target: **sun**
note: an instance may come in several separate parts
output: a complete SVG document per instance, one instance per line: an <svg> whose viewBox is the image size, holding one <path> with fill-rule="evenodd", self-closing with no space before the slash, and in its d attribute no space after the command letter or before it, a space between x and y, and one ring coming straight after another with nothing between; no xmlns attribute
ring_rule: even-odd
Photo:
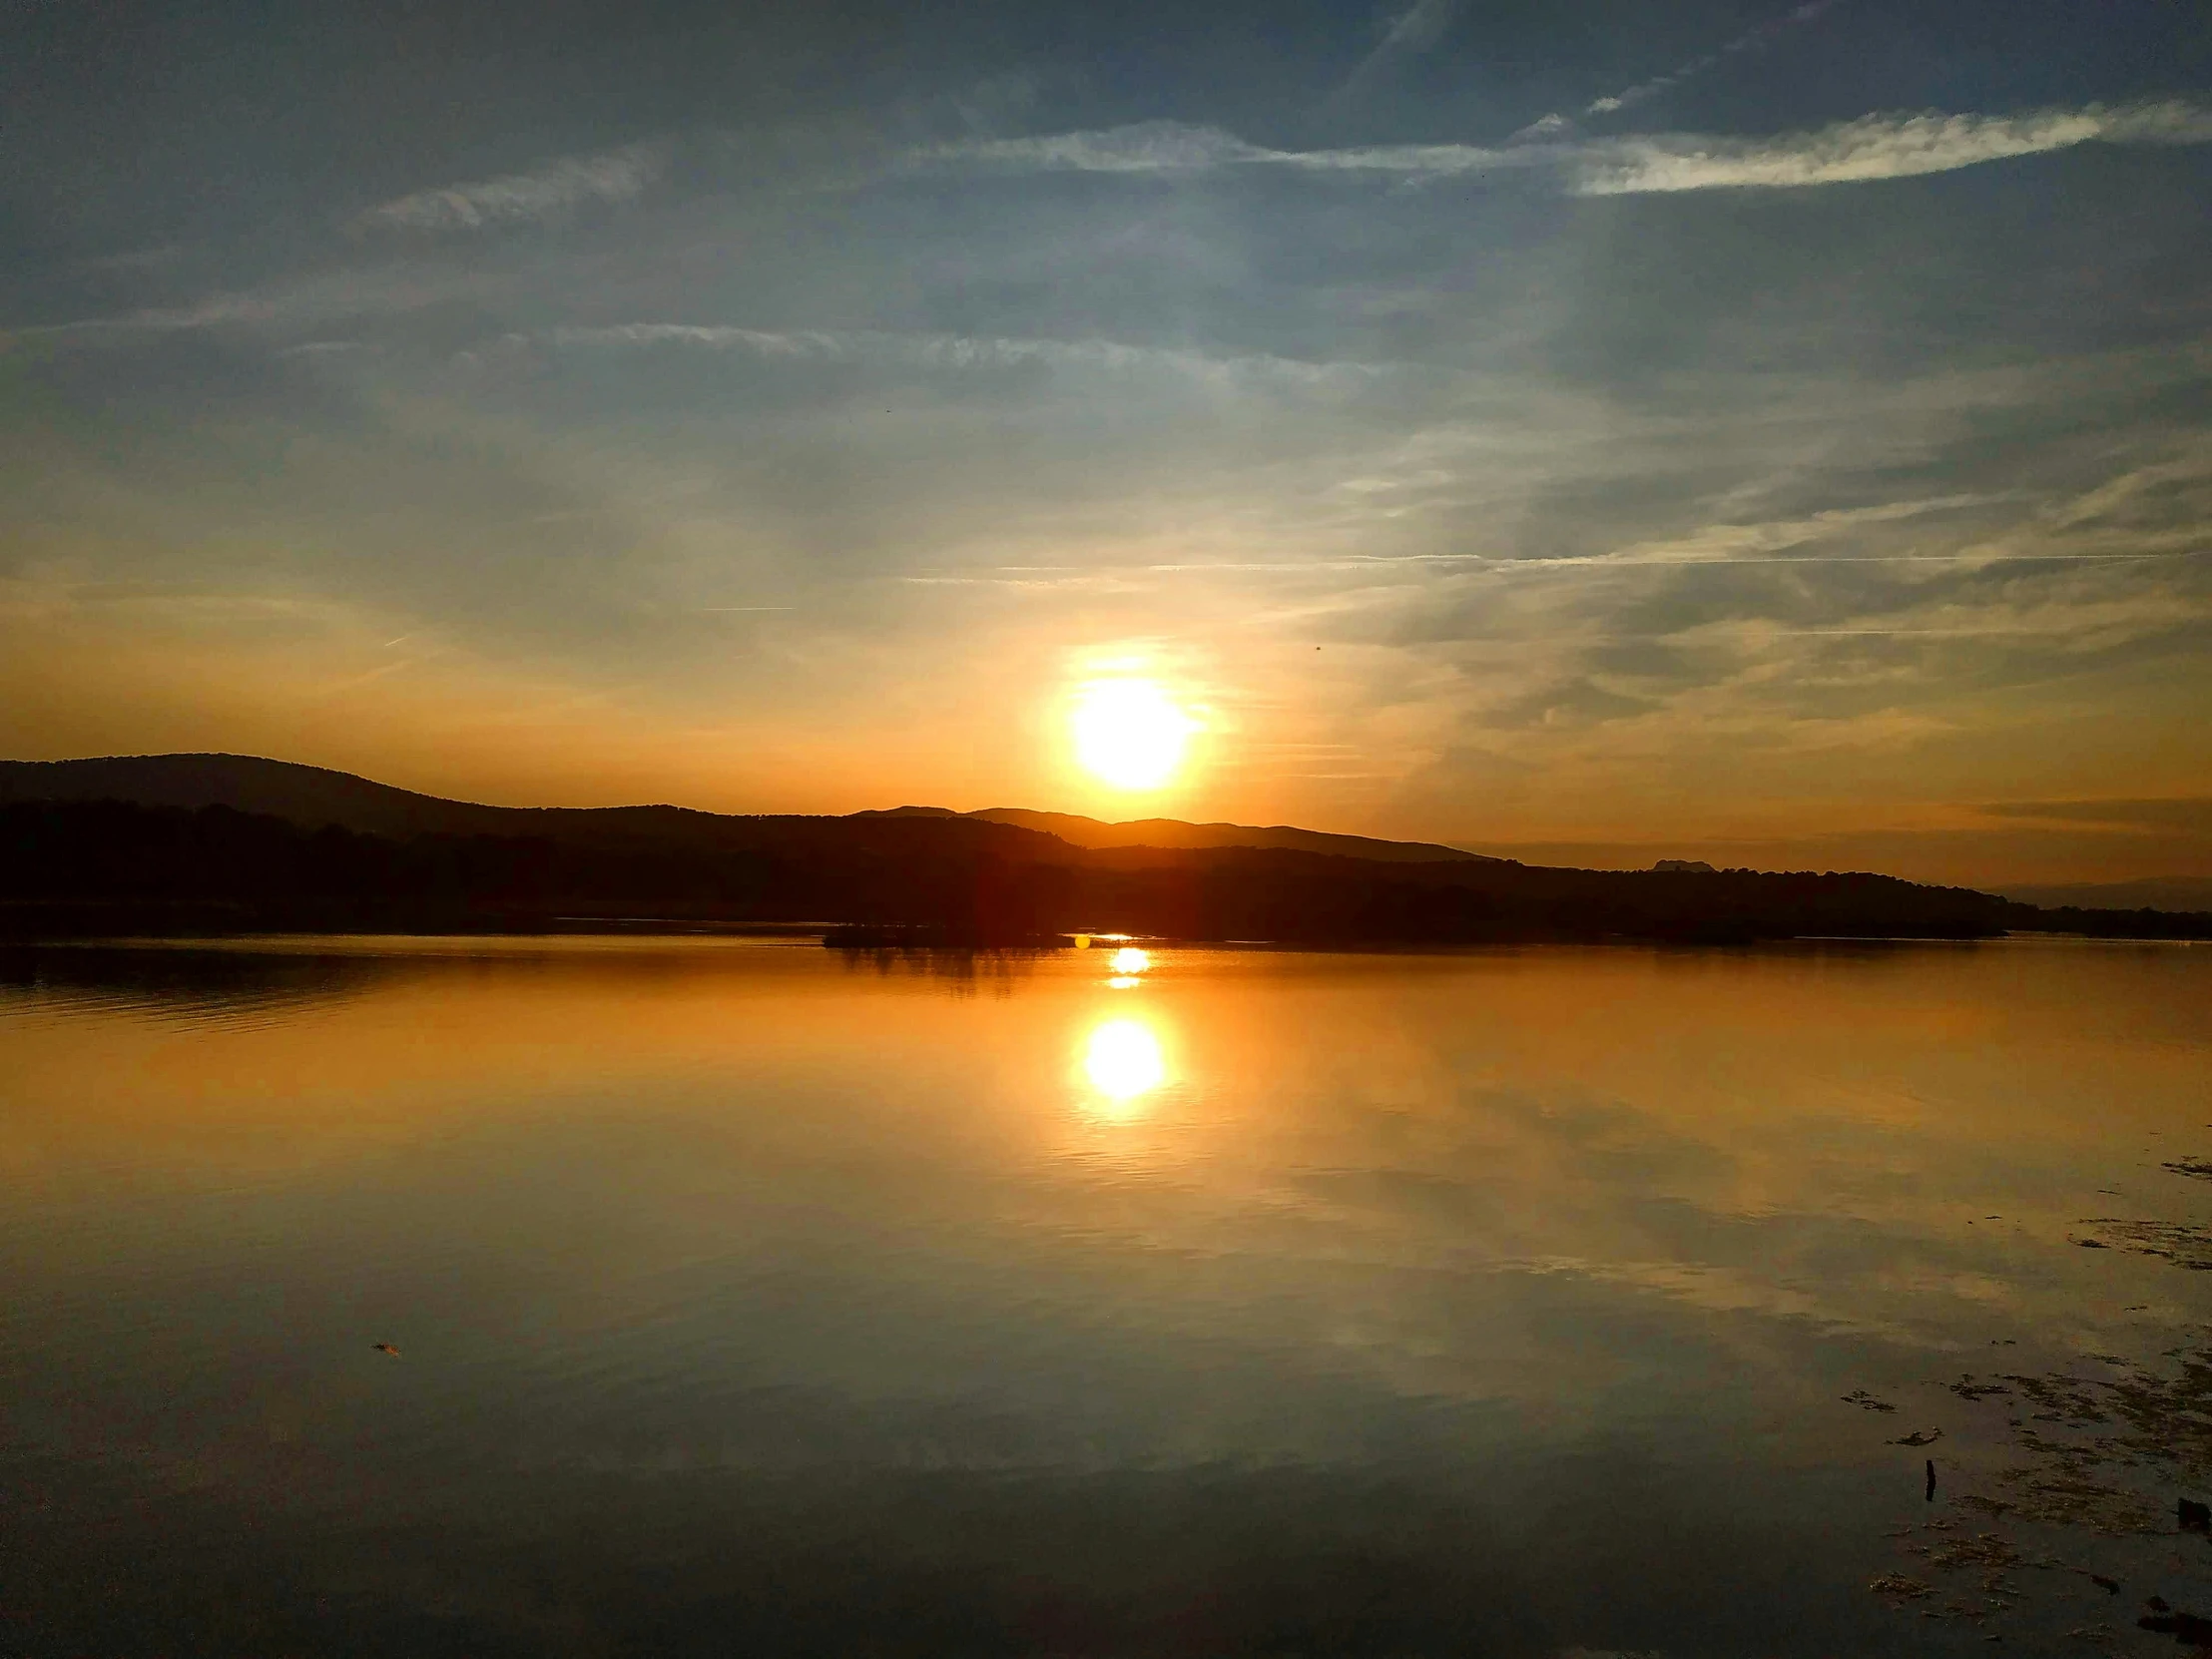
<svg viewBox="0 0 2212 1659"><path fill-rule="evenodd" d="M1138 678L1090 680L1076 689L1070 721L1077 761L1086 770L1108 785L1127 790L1155 790L1166 783L1178 772L1197 724L1156 681Z"/></svg>

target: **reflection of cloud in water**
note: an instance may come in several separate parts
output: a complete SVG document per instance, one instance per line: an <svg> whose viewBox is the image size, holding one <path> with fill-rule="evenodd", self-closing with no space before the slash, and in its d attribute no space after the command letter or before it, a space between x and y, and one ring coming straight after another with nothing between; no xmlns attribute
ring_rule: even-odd
<svg viewBox="0 0 2212 1659"><path fill-rule="evenodd" d="M1801 1651L1884 1652L1886 1609L1863 1589L1894 1505L1922 1515L1921 1458L1883 1442L1924 1421L1944 1428L1945 1494L1969 1492L1965 1401L1905 1390L1995 1363L2034 1376L2151 1335L2115 1329L2161 1293L2194 1318L2212 1281L2127 1252L2067 1247L2094 1187L2202 1148L2202 955L2039 950L1839 960L1563 950L1377 959L1196 952L1109 994L1103 955L873 958L758 941L536 940L360 941L395 977L314 1017L175 1036L136 1012L0 1022L0 1253L30 1291L10 1304L27 1423L115 1425L50 1483L91 1585L134 1582L116 1561L166 1559L128 1461L196 1457L234 1513L262 1515L313 1453L361 1492L358 1533L328 1544L337 1583L401 1529L440 1597L570 1573L594 1628L652 1631L629 1645L900 1652L916 1605L957 1652L1056 1642L1090 1651L1495 1653L1752 1652L1750 1633L1802 1630ZM281 1350L383 1366L368 1341L396 1337L411 1368L303 1409L292 1366L241 1364L239 1285L282 1294ZM684 1530L720 1541L690 1569L656 1558ZM1884 1425L1842 1397L1870 1387L1915 1411ZM1006 967L1018 996L946 996ZM289 958L317 972L342 941L310 940ZM2176 1223L2201 1186L2169 1174ZM144 1399L233 1402L151 1415Z"/></svg>

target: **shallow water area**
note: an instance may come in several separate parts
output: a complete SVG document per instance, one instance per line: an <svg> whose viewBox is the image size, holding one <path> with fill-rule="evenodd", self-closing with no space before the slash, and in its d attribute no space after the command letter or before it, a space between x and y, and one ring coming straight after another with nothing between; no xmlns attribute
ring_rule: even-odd
<svg viewBox="0 0 2212 1659"><path fill-rule="evenodd" d="M2107 1537L1962 1501L2005 1491L2007 1404L1949 1387L1964 1375L2078 1373L2200 1342L2212 1279L2089 1227L2212 1221L2212 1185L2165 1167L2212 1151L2212 949L2051 941L1680 951L1559 947L1366 956L1126 945L1028 955L835 952L793 940L329 938L15 950L0 967L0 1653L1745 1654L2151 1651L2172 1641L2134 1628L2144 1595L2212 1615L2212 1543L2170 1532L2186 1469L2131 1475L2167 1531ZM1999 1540L2023 1562L1998 1592L1986 1542L1929 1564L1951 1536Z"/></svg>

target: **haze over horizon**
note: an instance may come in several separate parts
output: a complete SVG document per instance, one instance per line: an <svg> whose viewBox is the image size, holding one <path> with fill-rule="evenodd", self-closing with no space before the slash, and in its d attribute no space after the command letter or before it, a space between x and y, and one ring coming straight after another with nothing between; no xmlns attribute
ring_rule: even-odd
<svg viewBox="0 0 2212 1659"><path fill-rule="evenodd" d="M17 10L0 86L14 119L0 169L0 754L23 760L207 750L306 762L461 801L833 813L914 804L1302 826L1564 863L1637 864L1667 855L1975 883L2212 874L2211 582L2212 27L2180 5L1680 4L1131 7L395 7L358 0L278 23L252 7Z"/></svg>

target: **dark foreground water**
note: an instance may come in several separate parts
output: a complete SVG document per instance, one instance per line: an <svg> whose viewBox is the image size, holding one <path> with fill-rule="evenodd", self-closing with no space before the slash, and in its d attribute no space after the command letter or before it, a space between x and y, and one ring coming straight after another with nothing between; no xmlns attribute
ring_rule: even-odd
<svg viewBox="0 0 2212 1659"><path fill-rule="evenodd" d="M1117 972L1102 950L1035 959L847 958L807 943L313 940L217 949L48 949L0 960L0 1654L1797 1655L2174 1650L2135 1624L2149 1595L2212 1615L2212 1545L2174 1523L2202 1468L2176 1371L2202 1340L2212 1278L2187 1267L2212 1185L2163 1166L2212 1152L2212 948L2043 943L1674 952L1558 948L1393 957L1167 950ZM2164 1422L2123 1402L2160 1386Z"/></svg>

